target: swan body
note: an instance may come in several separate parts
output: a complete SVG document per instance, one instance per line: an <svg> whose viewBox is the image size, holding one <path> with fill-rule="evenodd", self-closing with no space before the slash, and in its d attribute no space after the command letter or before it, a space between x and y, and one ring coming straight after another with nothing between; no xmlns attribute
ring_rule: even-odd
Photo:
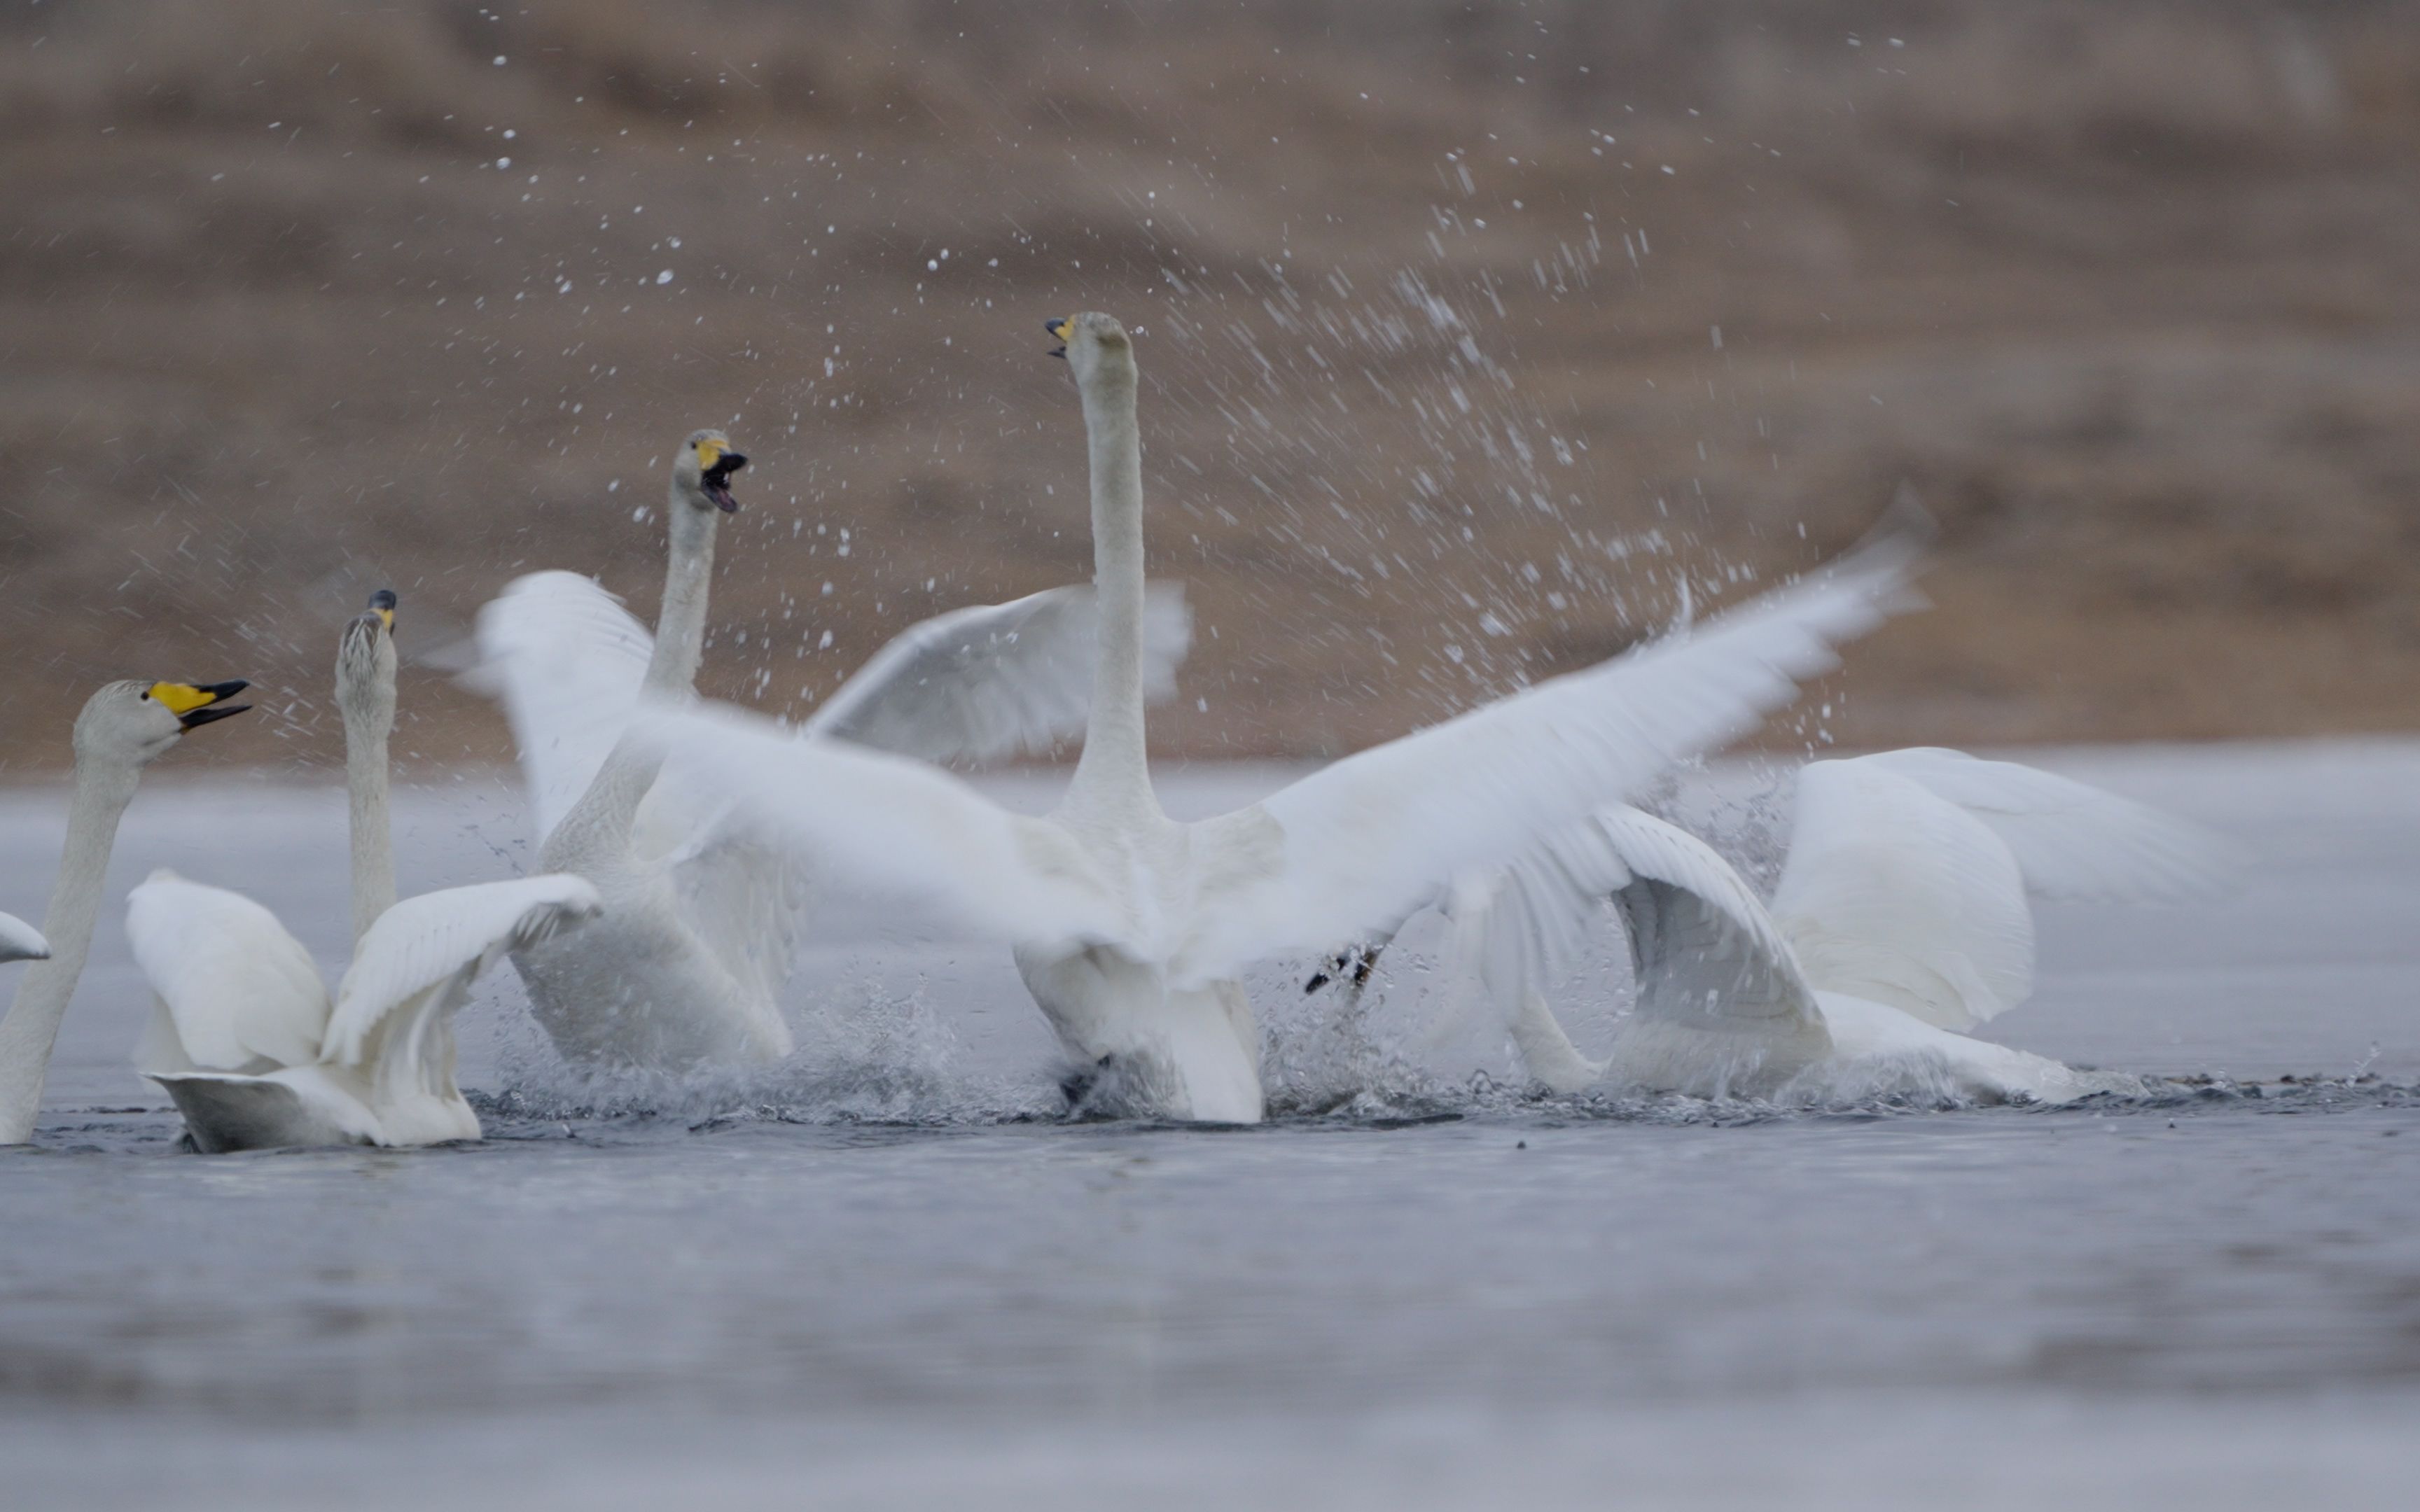
<svg viewBox="0 0 2420 1512"><path fill-rule="evenodd" d="M1090 448L1098 645L1084 748L1063 803L1040 819L1009 813L931 766L824 742L803 742L737 710L690 709L649 714L648 734L779 835L873 890L923 898L977 934L1004 941L1075 1069L1067 1083L1085 1109L1244 1123L1263 1117L1258 1032L1238 979L1250 963L1396 926L1457 872L1516 854L1603 798L1650 780L1672 761L1739 734L1794 692L1796 680L1832 667L1831 644L1873 627L1900 591L1914 548L1887 540L1821 576L1701 627L1342 761L1239 811L1191 825L1169 820L1153 792L1146 763L1142 667L1143 550L1136 367L1130 339L1112 317L1091 313L1049 323L1078 383Z"/></svg>
<svg viewBox="0 0 2420 1512"><path fill-rule="evenodd" d="M1251 1124L1263 1117L1259 1035L1249 1001L1234 981L1216 981L1192 989L1172 986L1164 973L1111 947L1092 947L1065 953L1020 949L1014 952L1021 978L1077 1063L1062 1084L1078 1112L1148 1112L1200 1121Z"/></svg>
<svg viewBox="0 0 2420 1512"><path fill-rule="evenodd" d="M387 743L396 710L395 594L382 590L341 635L334 680L347 736L355 946L353 960L333 1002L309 952L265 907L235 892L193 882L163 868L129 895L126 930L137 963L155 993L155 1013L137 1051L137 1068L171 1093L201 1151L356 1143L401 1147L481 1137L478 1120L457 1088L451 1021L479 975L507 949L528 948L594 918L601 905L595 888L577 877L556 875L445 889L396 903L388 802Z"/></svg>
<svg viewBox="0 0 2420 1512"><path fill-rule="evenodd" d="M728 487L711 497L703 480L737 458L718 431L694 435L675 459L669 509L673 526L664 610L653 638L594 581L561 571L520 578L481 612L476 686L503 700L523 764L546 868L588 878L605 902L606 919L571 945L535 947L514 955L538 1020L566 1060L593 1067L675 1071L770 1062L789 1054L793 1040L779 1007L811 859L779 854L728 820L728 806L698 769L622 741L644 694L677 699L690 693L703 649L706 574L719 516L732 508ZM1083 718L1094 604L1089 589L1059 589L1001 605L967 608L920 623L893 640L821 705L799 732L936 760L980 759L1047 745ZM1170 689L1189 632L1181 592L1158 589L1147 607L1146 678L1156 691Z"/></svg>
<svg viewBox="0 0 2420 1512"><path fill-rule="evenodd" d="M73 726L74 777L64 854L41 931L3 932L11 959L35 958L38 963L22 977L13 1004L0 1023L0 1146L29 1141L38 1116L43 1081L59 1026L85 964L101 902L109 857L124 810L135 793L143 767L175 747L186 732L250 707L226 702L247 685L240 680L209 685L127 682L108 684L89 698Z"/></svg>
<svg viewBox="0 0 2420 1512"><path fill-rule="evenodd" d="M2079 1070L1963 1033L2024 1001L2033 990L2034 935L2028 896L2114 902L2161 901L2199 892L2228 861L2225 849L2195 826L2065 778L1948 750L1915 749L1811 764L1802 770L1789 856L1770 907L1712 847L1670 824L1626 806L1611 807L1455 900L1456 939L1532 1073L1558 1092L1600 1085L1696 1095L1828 1103L1898 1095L1937 1101L2071 1101L2096 1092L2139 1090L2135 1077ZM1595 900L1610 896L1627 932L1638 997L1604 1062L1581 1057L1546 1006L1541 989L1571 957Z"/></svg>
<svg viewBox="0 0 2420 1512"><path fill-rule="evenodd" d="M188 881L163 868L130 894L127 927L136 958L161 1004L143 1053L146 1073L170 1092L201 1151L350 1144L405 1147L482 1137L478 1119L457 1088L451 1021L480 974L510 949L523 949L596 917L600 903L594 888L575 876L542 876L445 889L399 902L365 933L333 1003L306 951L266 909L233 892Z"/></svg>

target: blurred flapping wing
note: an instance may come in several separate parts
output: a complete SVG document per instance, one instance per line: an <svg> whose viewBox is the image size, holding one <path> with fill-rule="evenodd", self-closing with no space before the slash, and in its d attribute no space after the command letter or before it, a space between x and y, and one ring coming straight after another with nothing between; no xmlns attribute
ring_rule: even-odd
<svg viewBox="0 0 2420 1512"><path fill-rule="evenodd" d="M636 729L686 767L703 774L732 802L734 817L783 839L809 861L818 885L838 890L913 898L934 905L955 925L983 936L1032 945L1118 939L1125 931L1111 895L1064 831L1049 824L1007 812L946 772L915 761L802 735L743 711L710 705L644 711Z"/></svg>
<svg viewBox="0 0 2420 1512"><path fill-rule="evenodd" d="M1089 708L1095 647L1095 596L1089 585L1049 590L1000 605L966 608L921 622L890 641L814 713L804 725L805 732L929 762L977 761L1042 749L1083 729ZM1190 621L1181 584L1153 583L1145 599L1144 672L1147 698L1163 699L1173 692L1175 670L1189 647Z"/></svg>
<svg viewBox="0 0 2420 1512"><path fill-rule="evenodd" d="M649 633L598 583L574 573L550 570L520 578L479 611L477 632L480 664L462 677L465 684L502 702L511 725L533 810L536 838L541 843L586 791L635 714L653 643Z"/></svg>
<svg viewBox="0 0 2420 1512"><path fill-rule="evenodd" d="M370 1071L382 1056L416 1054L422 1037L393 1022L396 1011L416 1005L433 990L454 983L465 991L479 972L506 950L525 949L597 916L601 905L596 888L579 876L550 874L439 890L404 900L381 915L365 934L342 981L319 1061Z"/></svg>
<svg viewBox="0 0 2420 1512"><path fill-rule="evenodd" d="M1913 534L1889 534L1822 571L1703 625L1331 765L1250 808L1196 827L1206 877L1202 925L1176 965L1179 985L1231 976L1255 959L1390 932L1461 872L1504 863L1652 780L1672 764L1733 740L1794 696L1799 682L1835 667L1834 644L1867 633L1909 599L1907 581L1921 545Z"/></svg>

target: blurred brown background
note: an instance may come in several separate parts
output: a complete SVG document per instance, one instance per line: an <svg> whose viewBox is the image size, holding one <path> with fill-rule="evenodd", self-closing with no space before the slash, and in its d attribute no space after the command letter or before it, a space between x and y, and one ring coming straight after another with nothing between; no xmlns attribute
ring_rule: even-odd
<svg viewBox="0 0 2420 1512"><path fill-rule="evenodd" d="M802 709L909 618L1087 575L1079 418L1038 322L1083 305L1141 326L1155 570L1193 585L1201 636L1159 746L1168 755L1313 755L1349 748L1587 659L1842 547L1906 481L1944 523L1931 613L1890 627L1771 739L1874 743L2200 737L2412 728L2420 704L2420 6L2208 0L1553 4L1246 0L1239 4L311 3L50 3L0 10L0 754L11 773L57 765L72 709L106 675L254 677L272 716L212 732L217 760L307 765L334 750L325 690L336 627L377 585L404 596L406 750L425 764L504 755L502 722L445 678L442 645L511 574L546 565L591 570L651 616L659 580L662 459L692 426L722 424L754 457L725 540L708 684L773 709Z"/></svg>

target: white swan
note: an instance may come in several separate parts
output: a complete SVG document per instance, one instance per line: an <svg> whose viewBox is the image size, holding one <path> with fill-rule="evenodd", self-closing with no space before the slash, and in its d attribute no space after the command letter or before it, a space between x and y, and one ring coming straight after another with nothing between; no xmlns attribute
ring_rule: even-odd
<svg viewBox="0 0 2420 1512"><path fill-rule="evenodd" d="M1147 769L1142 671L1143 549L1135 358L1126 332L1104 314L1049 322L1079 388L1089 439L1100 638L1085 747L1063 802L1046 819L1015 816L928 765L801 741L734 710L651 714L647 731L810 853L830 857L869 888L922 894L979 932L1012 944L1023 978L1076 1066L1071 1090L1089 1106L1203 1120L1251 1122L1263 1117L1258 1033L1237 978L1249 963L1394 926L1462 870L1504 859L1686 755L1741 733L1794 691L1794 680L1833 666L1829 643L1871 628L1900 586L1913 548L1888 540L1831 572L1699 628L1338 763L1245 810L1198 824L1172 823L1159 809Z"/></svg>
<svg viewBox="0 0 2420 1512"><path fill-rule="evenodd" d="M802 879L799 866L718 818L725 808L694 770L663 769L652 750L620 745L644 691L664 698L689 694L702 656L707 583L719 515L735 508L728 474L745 461L718 431L701 431L686 441L672 469L670 564L658 634L653 638L596 583L566 572L539 573L518 579L479 615L480 665L470 681L503 701L521 757L546 868L587 877L608 901L608 918L574 942L515 954L536 1016L566 1060L593 1067L676 1071L777 1060L793 1046L777 997L788 972ZM944 614L904 631L820 705L799 732L938 760L988 757L1043 746L1081 724L1093 640L1092 593L1078 587ZM1189 634L1181 591L1155 587L1148 614L1147 681L1169 691Z"/></svg>
<svg viewBox="0 0 2420 1512"><path fill-rule="evenodd" d="M240 680L211 685L127 682L111 683L89 698L73 726L74 777L63 858L40 932L18 946L47 943L49 955L25 972L9 1012L0 1023L0 1145L25 1143L32 1135L48 1061L88 952L119 819L137 788L142 768L175 746L185 732L250 707L225 702L248 685Z"/></svg>
<svg viewBox="0 0 2420 1512"><path fill-rule="evenodd" d="M481 1137L479 1122L456 1085L452 1020L479 974L508 949L527 947L595 917L596 890L576 877L544 876L441 890L396 903L387 803L387 740L395 713L394 594L382 591L341 636L335 684L347 734L356 951L332 1005L312 956L267 909L239 894L159 870L130 894L126 930L158 1003L137 1056L137 1068L170 1092L202 1151L355 1143L398 1147Z"/></svg>
<svg viewBox="0 0 2420 1512"><path fill-rule="evenodd" d="M1674 825L1625 806L1611 807L1482 883L1459 889L1452 905L1458 954L1474 965L1531 1073L1560 1093L1592 1085L1823 1103L1888 1095L1962 1100L2070 1101L2099 1091L2140 1089L2133 1076L2083 1071L1964 1034L2031 995L2035 941L2028 895L2075 901L2150 903L2197 894L2232 863L2227 848L2195 825L2062 777L1944 749L1914 748L1803 767L1788 857L1770 908L1717 852ZM1542 989L1570 964L1590 915L1610 896L1626 928L1638 996L1603 1063L1581 1056L1546 1005Z"/></svg>
<svg viewBox="0 0 2420 1512"><path fill-rule="evenodd" d="M481 1124L457 1088L451 1021L478 976L509 949L525 948L596 916L596 891L576 876L541 876L446 889L401 901L375 922L361 941L332 1006L310 956L269 911L236 893L186 881L163 868L130 894L127 926L137 961L177 1030L174 1045L193 1069L177 1068L158 1037L147 1041L155 1057L147 1072L174 1097L198 1149L205 1151L348 1144L404 1147L482 1137Z"/></svg>

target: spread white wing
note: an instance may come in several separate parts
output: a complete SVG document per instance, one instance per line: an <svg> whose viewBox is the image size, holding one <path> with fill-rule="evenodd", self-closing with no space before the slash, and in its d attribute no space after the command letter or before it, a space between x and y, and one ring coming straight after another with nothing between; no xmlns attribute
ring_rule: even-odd
<svg viewBox="0 0 2420 1512"><path fill-rule="evenodd" d="M309 1058L365 1069L386 1057L417 1055L422 1041L419 1020L427 1010L448 1010L455 992L466 992L477 975L505 951L530 947L596 916L601 906L595 887L577 876L552 874L435 891L404 900L380 916L365 934L342 981L321 1051Z"/></svg>
<svg viewBox="0 0 2420 1512"><path fill-rule="evenodd" d="M0 962L46 959L51 954L48 943L39 931L13 915L0 912Z"/></svg>
<svg viewBox="0 0 2420 1512"><path fill-rule="evenodd" d="M2039 899L2082 902L2167 902L2210 896L2240 873L2245 862L2229 843L2196 824L2067 778L2019 764L1981 759L1951 748L1912 748L1854 759L1859 764L1901 775L1978 818L2007 843L2018 862L2028 892Z"/></svg>
<svg viewBox="0 0 2420 1512"><path fill-rule="evenodd" d="M979 761L1041 748L1082 728L1089 706L1095 635L1095 593L1087 585L1048 590L1001 605L969 607L921 622L893 639L818 708L799 732L933 762ZM729 971L770 998L787 977L810 872L799 854L768 846L733 818L719 788L675 753L641 807L633 842L638 855L668 856L689 919ZM1166 698L1189 644L1190 618L1181 584L1155 582L1146 589L1143 669L1147 698Z"/></svg>
<svg viewBox="0 0 2420 1512"><path fill-rule="evenodd" d="M166 1013L138 1056L138 1069L146 1072L199 1070L253 1073L315 1062L331 1012L327 991L310 954L267 908L237 893L188 881L163 869L131 891L125 926L135 960ZM158 1028L173 1031L163 1044Z"/></svg>
<svg viewBox="0 0 2420 1512"><path fill-rule="evenodd" d="M1823 1033L1822 1011L1787 940L1744 877L1706 842L1641 810L1624 806L1601 810L1585 824L1554 837L1498 874L1496 886L1478 892L1458 888L1452 904L1458 965L1474 967L1489 999L1502 1013L1530 1072L1560 1092L1594 1082L1603 1068L1580 1057L1545 1003L1544 989L1572 965L1584 941L1587 922L1608 898L1622 918L1637 988L1632 1026L1659 1023L1742 1037L1771 1035L1793 1047Z"/></svg>
<svg viewBox="0 0 2420 1512"><path fill-rule="evenodd" d="M651 634L595 580L569 572L547 571L518 578L479 611L476 635L480 662L462 681L502 702L517 745L538 838L542 842L587 790L634 715L652 647Z"/></svg>
<svg viewBox="0 0 2420 1512"><path fill-rule="evenodd" d="M1068 836L1051 824L1010 813L948 773L922 763L829 740L807 740L762 717L711 704L644 713L637 730L705 776L732 801L737 822L783 838L787 846L814 857L817 873L841 887L920 899L979 935L1028 943L1126 940L1129 935L1107 888Z"/></svg>
<svg viewBox="0 0 2420 1512"><path fill-rule="evenodd" d="M730 711L674 711L648 717L653 734L744 804L869 888L923 894L980 932L1031 946L1113 940L1140 959L1164 963L1180 989L1233 977L1253 961L1392 928L1457 873L1501 861L1698 750L1736 734L1794 692L1796 679L1831 667L1830 642L1870 629L1900 593L1915 547L1894 540L1714 623L1334 765L1257 806L1187 829L1190 908L1172 918L1125 918L1113 902L1121 896L1056 825L1014 817L934 768L788 735Z"/></svg>
<svg viewBox="0 0 2420 1512"><path fill-rule="evenodd" d="M1094 590L1084 585L1047 590L1002 605L969 607L921 622L890 641L806 720L804 731L930 762L984 761L1022 751L1038 751L1082 729L1089 707L1096 620ZM1145 697L1156 701L1173 694L1175 671L1189 647L1190 619L1181 584L1159 582L1147 587L1144 621Z"/></svg>
<svg viewBox="0 0 2420 1512"><path fill-rule="evenodd" d="M795 849L780 845L746 823L736 809L729 810L668 858L671 879L681 903L681 915L724 969L764 1003L774 1003L790 974L811 889L812 870Z"/></svg>
<svg viewBox="0 0 2420 1512"><path fill-rule="evenodd" d="M1811 764L1801 771L1789 855L1772 910L1816 987L1889 1004L1942 1028L1964 1031L2026 1000L2034 988L2035 933L2027 895L2102 901L2159 901L2205 892L2232 862L2226 844L2191 824L2077 782L2020 765L1928 748Z"/></svg>
<svg viewBox="0 0 2420 1512"><path fill-rule="evenodd" d="M1094 621L1094 590L1081 586L1047 591L1001 605L970 607L917 624L890 642L815 712L805 731L936 761L984 760L1048 744L1081 728L1089 702ZM515 580L478 615L480 663L463 681L502 702L512 728L541 842L588 789L637 710L653 639L615 597L591 579L566 572L540 572ZM634 853L674 861L685 892L731 898L760 882L779 883L772 892L795 899L799 883L780 860L722 831L723 801L675 755L644 799L632 831ZM1146 692L1164 698L1189 644L1189 614L1179 584L1152 584L1145 603ZM752 931L723 920L713 929L736 970L743 960L785 956L792 919L778 913Z"/></svg>
<svg viewBox="0 0 2420 1512"><path fill-rule="evenodd" d="M1219 978L1272 952L1332 949L1336 942L1392 932L1413 911L1435 898L1442 879L1505 861L1651 781L1674 764L1733 740L1795 694L1798 683L1837 666L1833 644L1867 633L1909 598L1906 583L1918 548L1913 536L1893 536L1702 625L1336 764L1246 810L1201 826L1196 839L1222 875L1203 898L1206 926L1179 964L1179 977Z"/></svg>

